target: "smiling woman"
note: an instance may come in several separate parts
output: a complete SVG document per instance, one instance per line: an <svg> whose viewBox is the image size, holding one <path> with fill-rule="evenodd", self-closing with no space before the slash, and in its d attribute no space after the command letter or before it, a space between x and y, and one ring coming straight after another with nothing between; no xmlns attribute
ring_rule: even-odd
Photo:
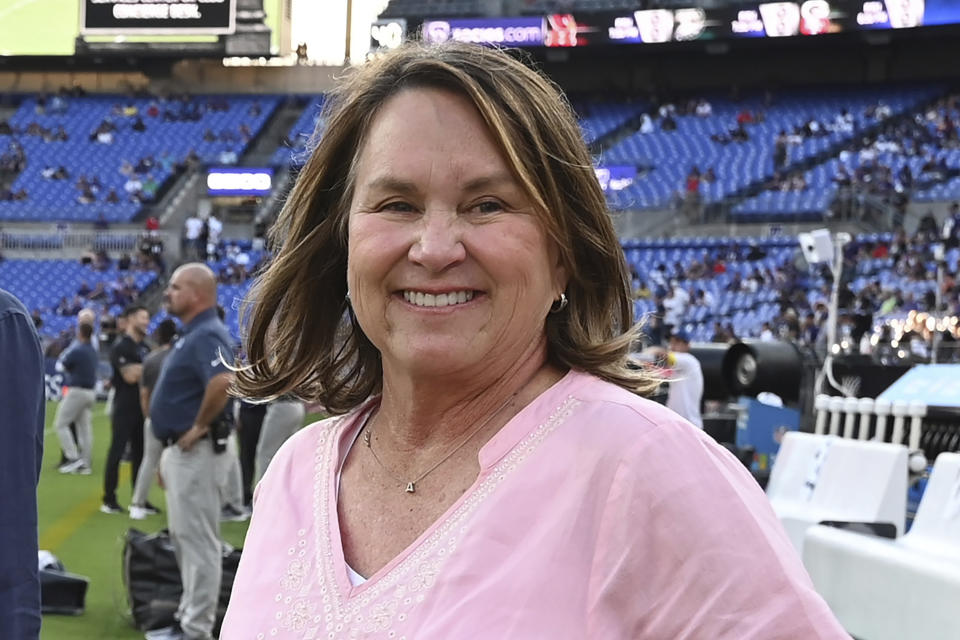
<svg viewBox="0 0 960 640"><path fill-rule="evenodd" d="M628 364L634 334L626 267L583 141L570 108L550 83L503 52L460 44L426 47L411 43L356 71L328 101L325 133L299 177L273 234L279 253L254 290L247 349L250 364L238 373L238 393L261 398L292 393L345 415L305 428L282 447L258 486L254 512L221 637L336 638L840 638L845 636L815 592L760 489L736 459L678 416L638 395L658 382ZM745 557L767 568L757 576Z"/></svg>

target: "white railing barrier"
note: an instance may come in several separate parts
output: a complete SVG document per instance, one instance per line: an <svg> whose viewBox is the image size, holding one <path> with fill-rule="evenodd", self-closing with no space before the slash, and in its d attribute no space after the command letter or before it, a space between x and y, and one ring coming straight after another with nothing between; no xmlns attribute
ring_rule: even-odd
<svg viewBox="0 0 960 640"><path fill-rule="evenodd" d="M857 410L860 415L860 425L858 435L858 440L867 440L870 426L870 420L875 408L875 401L871 398L860 398L857 402Z"/></svg>
<svg viewBox="0 0 960 640"><path fill-rule="evenodd" d="M859 403L857 398L850 397L844 399L843 406L843 410L845 414L845 418L843 426L843 438L853 438L855 425L858 413Z"/></svg>
<svg viewBox="0 0 960 640"><path fill-rule="evenodd" d="M821 394L814 399L816 414L814 432L819 435L836 435L847 439L868 440L905 444L912 453L921 452L921 445L931 456L945 449L954 451L960 439L960 428L948 427L947 436L937 440L937 434L945 428L938 423L930 421L929 408L926 404L918 401L908 402L866 398L846 398ZM892 415L893 423L888 437L888 423ZM924 439L924 433L933 438L933 443ZM931 445L936 451L930 452ZM873 429L871 436L871 422Z"/></svg>
<svg viewBox="0 0 960 640"><path fill-rule="evenodd" d="M924 403L917 401L909 403L908 410L908 414L911 418L909 430L909 449L914 452L920 448L920 443L923 418L927 415L927 407Z"/></svg>
<svg viewBox="0 0 960 640"><path fill-rule="evenodd" d="M815 433L822 436L825 432L827 421L827 412L828 412L830 396L824 394L820 394L816 396L814 404L816 412L816 416Z"/></svg>
<svg viewBox="0 0 960 640"><path fill-rule="evenodd" d="M831 397L829 401L830 420L829 431L829 435L839 435L840 431L840 422L844 404L844 398L840 397Z"/></svg>
<svg viewBox="0 0 960 640"><path fill-rule="evenodd" d="M894 401L892 404L892 415L894 416L892 437L891 441L895 443L901 443L903 440L904 429L906 420L909 410L909 404L901 401Z"/></svg>
<svg viewBox="0 0 960 640"><path fill-rule="evenodd" d="M889 400L883 399L877 399L874 403L874 414L876 415L875 432L875 439L884 439L885 437L888 417L892 414L892 404Z"/></svg>

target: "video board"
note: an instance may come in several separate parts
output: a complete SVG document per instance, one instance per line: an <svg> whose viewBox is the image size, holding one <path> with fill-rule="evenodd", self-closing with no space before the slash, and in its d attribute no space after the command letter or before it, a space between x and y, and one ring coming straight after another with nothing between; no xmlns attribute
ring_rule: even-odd
<svg viewBox="0 0 960 640"><path fill-rule="evenodd" d="M235 0L81 0L80 34L85 35L118 34L232 34L235 30Z"/></svg>
<svg viewBox="0 0 960 640"><path fill-rule="evenodd" d="M702 40L802 37L880 29L900 30L928 26L960 24L960 2L953 0L803 0L798 2L788 1L748 3L712 9L686 8L587 13L567 13L531 16L456 19L436 18L423 21L423 39L435 43L456 41L514 47L581 47L585 46L682 42Z"/></svg>
<svg viewBox="0 0 960 640"><path fill-rule="evenodd" d="M206 179L208 195L212 197L233 196L266 196L270 194L272 187L274 170L269 167L252 167L218 166L209 168Z"/></svg>

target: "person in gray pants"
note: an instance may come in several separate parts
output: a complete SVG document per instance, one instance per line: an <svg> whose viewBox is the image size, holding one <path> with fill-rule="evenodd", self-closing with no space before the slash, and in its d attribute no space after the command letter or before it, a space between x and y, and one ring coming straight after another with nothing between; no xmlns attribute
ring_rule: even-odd
<svg viewBox="0 0 960 640"><path fill-rule="evenodd" d="M267 406L262 425L256 453L254 485L259 482L273 457L285 441L302 427L306 412L304 403L291 397L281 397Z"/></svg>
<svg viewBox="0 0 960 640"><path fill-rule="evenodd" d="M62 473L91 474L91 468L93 437L92 422L92 410L96 399L95 392L96 374L99 358L91 343L93 327L85 322L77 325L76 342L62 358L61 364L70 377L68 391L58 406L54 422L55 429L66 461L57 468ZM76 440L70 427L71 423L76 423Z"/></svg>
<svg viewBox="0 0 960 640"><path fill-rule="evenodd" d="M170 314L180 319L183 333L165 361L151 397L149 413L154 434L164 446L160 461L160 471L166 491L168 523L182 583L182 592L174 626L150 637L171 640L211 640L221 583L222 567L220 532L221 486L231 460L224 452L223 418L228 402L228 390L235 378L225 362L233 359L233 341L216 312L217 278L207 266L199 263L188 263L175 270L164 293L164 301Z"/></svg>
<svg viewBox="0 0 960 640"><path fill-rule="evenodd" d="M165 360L169 353L177 332L176 323L168 317L160 323L154 333L158 347L144 360L140 384L140 403L145 416L144 429L144 455L138 472L129 510L130 518L137 520L159 513L159 509L150 503L147 499L150 487L156 474L163 446L153 433L149 413L150 398Z"/></svg>

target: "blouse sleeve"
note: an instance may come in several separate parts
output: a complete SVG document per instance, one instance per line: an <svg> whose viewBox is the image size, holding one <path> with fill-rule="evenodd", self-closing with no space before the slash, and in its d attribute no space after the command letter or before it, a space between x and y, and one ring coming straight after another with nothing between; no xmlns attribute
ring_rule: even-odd
<svg viewBox="0 0 960 640"><path fill-rule="evenodd" d="M642 638L759 640L848 638L814 587L761 489L739 461L701 432L682 421L669 421L646 431L620 460L612 480L600 524L590 579L587 617L591 638Z"/></svg>

